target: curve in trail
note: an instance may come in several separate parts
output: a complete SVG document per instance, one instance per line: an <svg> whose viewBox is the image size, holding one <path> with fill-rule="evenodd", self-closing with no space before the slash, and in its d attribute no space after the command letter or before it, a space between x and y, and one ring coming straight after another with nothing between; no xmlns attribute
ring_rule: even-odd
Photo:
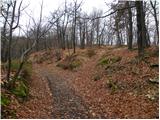
<svg viewBox="0 0 160 120"><path fill-rule="evenodd" d="M91 118L88 108L86 107L84 102L82 101L81 97L77 96L75 93L75 91L70 88L66 81L59 76L53 73L49 72L49 70L42 70L41 68L41 75L45 76L49 83L49 85L51 89L53 96L54 103L53 118L62 118L60 119L68 118L72 119L79 118L83 119L86 118Z"/></svg>

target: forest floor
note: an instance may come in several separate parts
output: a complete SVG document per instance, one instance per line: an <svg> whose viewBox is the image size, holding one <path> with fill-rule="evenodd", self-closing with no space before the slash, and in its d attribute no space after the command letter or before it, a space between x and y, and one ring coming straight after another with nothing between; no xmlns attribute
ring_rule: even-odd
<svg viewBox="0 0 160 120"><path fill-rule="evenodd" d="M57 62L55 56L54 51L51 50L38 52L31 55L29 60L32 61L33 67L33 76L31 82L31 90L32 97L20 107L17 110L18 118L131 118L138 118L136 119L145 118L159 118L159 84L157 81L159 73L159 69L158 52L154 46L146 50L144 60L138 59L137 54L137 50L130 51L125 47L118 48L114 47L103 47L99 48L93 48L95 55L88 57L87 53L87 49L82 50L77 48L76 58L82 63L77 67L71 70L58 65L66 62L66 56L68 53L68 51L63 51L63 55L61 60Z"/></svg>
<svg viewBox="0 0 160 120"><path fill-rule="evenodd" d="M51 91L49 86L48 81L46 81L45 77L40 77L38 73L36 71L32 71L32 75L30 79L28 79L29 95L23 100L19 97L8 91L3 88L1 88L1 92L3 95L7 95L10 101L10 104L4 107L2 107L2 118L13 119L17 118L22 119L48 119L52 118L53 102Z"/></svg>

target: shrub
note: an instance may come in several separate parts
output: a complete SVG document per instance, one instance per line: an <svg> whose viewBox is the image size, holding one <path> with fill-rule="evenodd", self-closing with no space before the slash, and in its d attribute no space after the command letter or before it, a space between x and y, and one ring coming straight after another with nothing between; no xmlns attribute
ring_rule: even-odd
<svg viewBox="0 0 160 120"><path fill-rule="evenodd" d="M106 66L104 65L106 65L115 63L120 61L122 58L120 57L114 56L116 57L106 58L107 57L102 57L99 61L98 65Z"/></svg>
<svg viewBox="0 0 160 120"><path fill-rule="evenodd" d="M16 74L11 76L11 80L7 83L8 88L11 90L15 88L16 86L17 88L17 82L19 82L19 81L27 83L27 80L30 79L32 71L32 67L30 63L28 63L28 62L24 64L19 74L18 75L17 77L17 73L14 73Z"/></svg>
<svg viewBox="0 0 160 120"><path fill-rule="evenodd" d="M110 59L111 61L111 63L115 63L121 61L122 58L118 56L116 56Z"/></svg>
<svg viewBox="0 0 160 120"><path fill-rule="evenodd" d="M80 60L76 60L72 61L69 65L69 69L71 69L71 70L80 66L81 64Z"/></svg>
<svg viewBox="0 0 160 120"><path fill-rule="evenodd" d="M60 61L62 57L62 54L60 50L56 50L55 53L56 61Z"/></svg>
<svg viewBox="0 0 160 120"><path fill-rule="evenodd" d="M88 49L87 52L88 57L92 57L92 56L96 55L96 53L94 49Z"/></svg>
<svg viewBox="0 0 160 120"><path fill-rule="evenodd" d="M27 86L24 82L20 80L21 81L16 82L15 88L14 88L11 90L13 94L14 94L19 97L24 98L28 96L29 91Z"/></svg>
<svg viewBox="0 0 160 120"><path fill-rule="evenodd" d="M58 62L57 66L63 68L64 69L68 69L72 70L80 66L81 64L82 63L78 60L73 60L75 61L67 62L64 61L59 63Z"/></svg>
<svg viewBox="0 0 160 120"><path fill-rule="evenodd" d="M20 61L16 59L14 60L12 60L11 66L11 70L14 71L18 69L19 67ZM8 67L8 66L7 65L7 67Z"/></svg>
<svg viewBox="0 0 160 120"><path fill-rule="evenodd" d="M110 61L106 58L102 58L102 60L101 58L98 64L103 66L108 64L109 62Z"/></svg>
<svg viewBox="0 0 160 120"><path fill-rule="evenodd" d="M67 57L62 61L61 61L56 65L59 67L63 68L64 69L68 69L73 70L75 68L79 67L81 65L81 61L78 59L77 59L75 54L69 56L65 56Z"/></svg>
<svg viewBox="0 0 160 120"><path fill-rule="evenodd" d="M31 76L32 70L32 64L29 62L25 62L27 63L24 63L22 70L22 74L26 75L23 77ZM14 60L12 60L11 67L11 71L17 71L19 67L20 63L20 61L16 59ZM6 63L5 65L8 67Z"/></svg>
<svg viewBox="0 0 160 120"><path fill-rule="evenodd" d="M10 102L10 100L5 96L1 94L1 106L7 106Z"/></svg>
<svg viewBox="0 0 160 120"><path fill-rule="evenodd" d="M26 63L25 63L22 69L22 71L21 76L25 79L29 79L32 73L32 64L28 62Z"/></svg>

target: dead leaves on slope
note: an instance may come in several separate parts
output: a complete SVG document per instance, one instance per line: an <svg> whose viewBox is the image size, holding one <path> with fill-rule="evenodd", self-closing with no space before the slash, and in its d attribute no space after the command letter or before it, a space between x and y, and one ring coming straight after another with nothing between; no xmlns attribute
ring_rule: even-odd
<svg viewBox="0 0 160 120"><path fill-rule="evenodd" d="M151 63L158 64L158 57L154 56L150 56L145 58L146 61L140 60L136 58L137 51L130 51L125 48L114 48L116 49L108 48L104 48L96 50L96 55L84 61L82 66L75 72L71 71L67 71L60 69L52 65L47 65L51 70L65 78L70 85L83 99L86 103L93 118L158 118L158 101L157 97L158 93L156 92L159 88L156 84L152 84L147 81L150 79L152 79L158 76L158 67L150 67ZM115 63L110 64L106 66L97 66L98 62L101 57L116 57L118 56L123 58ZM86 51L82 50L84 52L78 51L78 56ZM152 52L152 49L148 50Z"/></svg>

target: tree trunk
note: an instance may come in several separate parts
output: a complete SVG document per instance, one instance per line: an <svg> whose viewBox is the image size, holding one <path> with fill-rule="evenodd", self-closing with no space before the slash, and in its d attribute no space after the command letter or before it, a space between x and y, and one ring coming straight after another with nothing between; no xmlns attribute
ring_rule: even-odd
<svg viewBox="0 0 160 120"><path fill-rule="evenodd" d="M76 13L77 15L76 11L77 12L76 8L77 10L77 2L76 4L77 0L75 3L74 19L74 24L73 37L73 45L74 49L73 53L76 53L76 47L75 49L76 45L76 18L77 20Z"/></svg>
<svg viewBox="0 0 160 120"><path fill-rule="evenodd" d="M135 1L137 13L137 17L136 15L137 19L137 38L138 42L137 40L138 48L138 56L141 57L143 56L144 52L144 48L143 41L144 43L143 38L144 40L143 34L144 30L143 32L144 29L141 27L143 27L142 22L144 22L143 19L143 1Z"/></svg>
<svg viewBox="0 0 160 120"><path fill-rule="evenodd" d="M129 34L128 45L128 49L130 49L131 51L132 47L132 41L133 37L132 30L132 12L130 7L129 9L130 4L129 6L129 1L127 1L128 10L129 20L128 18L129 23L128 36Z"/></svg>
<svg viewBox="0 0 160 120"><path fill-rule="evenodd" d="M145 18L145 14L146 14L144 10L144 8L146 4L143 6L143 2L142 4L141 8L142 6L142 12L141 10L142 14L142 20L141 21L142 27L143 31L142 29L143 33L142 34L143 40L144 44L143 42L144 47L149 47L147 37L147 32Z"/></svg>
<svg viewBox="0 0 160 120"><path fill-rule="evenodd" d="M10 79L11 65L11 52L12 38L12 31L13 33L12 29L13 31L13 26L15 14L16 2L17 1L14 1L13 8L11 21L9 34L9 38L8 51L8 64L7 77L8 82Z"/></svg>
<svg viewBox="0 0 160 120"><path fill-rule="evenodd" d="M85 24L82 32L82 36L81 47L83 50L85 47Z"/></svg>
<svg viewBox="0 0 160 120"><path fill-rule="evenodd" d="M120 34L119 30L119 26L118 22L119 24L119 19L117 17L115 20L116 33L117 41L117 46L120 46L121 45Z"/></svg>

